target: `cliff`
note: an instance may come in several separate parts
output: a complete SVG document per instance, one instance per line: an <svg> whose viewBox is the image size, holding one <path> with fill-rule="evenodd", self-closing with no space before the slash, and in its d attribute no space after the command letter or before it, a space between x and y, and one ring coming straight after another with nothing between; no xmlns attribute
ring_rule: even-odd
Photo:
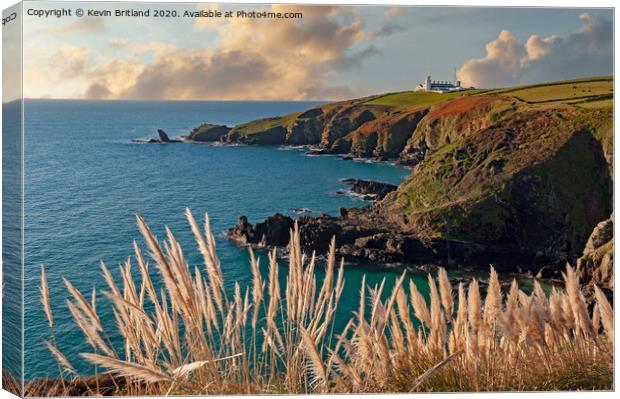
<svg viewBox="0 0 620 399"><path fill-rule="evenodd" d="M447 94L402 92L324 105L304 112L252 122L234 128L223 137L224 141L253 143L317 145L320 152L395 160L412 167L412 174L397 190L372 206L355 211L343 210L339 216L317 218L305 217L299 220L318 236L325 230L335 234L340 243L339 253L354 258L401 262L450 261L487 267L491 261L496 265L561 265L582 255L587 240L595 226L611 215L613 182L612 79L603 77L496 90L473 90Z"/></svg>

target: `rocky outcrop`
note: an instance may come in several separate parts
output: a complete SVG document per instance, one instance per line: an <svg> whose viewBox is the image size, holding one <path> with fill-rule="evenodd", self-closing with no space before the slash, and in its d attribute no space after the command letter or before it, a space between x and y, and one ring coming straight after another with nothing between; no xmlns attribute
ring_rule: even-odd
<svg viewBox="0 0 620 399"><path fill-rule="evenodd" d="M320 143L324 125L324 118L322 117L322 111L315 109L304 112L289 126L285 139L285 143L291 145L299 145L316 144ZM315 110L318 112L310 112Z"/></svg>
<svg viewBox="0 0 620 399"><path fill-rule="evenodd" d="M345 107L334 115L327 123L324 129L321 140L321 145L328 147L330 146L338 139L345 136L365 123L375 119L375 116L369 108L365 107L354 107Z"/></svg>
<svg viewBox="0 0 620 399"><path fill-rule="evenodd" d="M358 157L370 157L381 159L397 158L404 149L406 144L416 130L417 126L429 110L425 108L396 112L391 114L385 115L363 124L355 130L334 142L331 147L332 153L348 153Z"/></svg>
<svg viewBox="0 0 620 399"><path fill-rule="evenodd" d="M357 101L345 101L343 102L312 108L303 112L277 117L267 118L246 123L236 126L221 136L220 141L227 143L262 144L310 145L319 146L328 149L336 139L344 136L369 121L376 118L372 111L375 107L359 105Z"/></svg>
<svg viewBox="0 0 620 399"><path fill-rule="evenodd" d="M612 181L599 137L602 133L597 126L605 117L597 112L558 108L551 110L523 110L506 117L497 124L456 139L428 154L414 169L411 177L381 203L381 213L398 225L400 230L422 237L443 238L475 243L504 250L517 255L525 262L545 262L561 265L568 261L572 264L580 254L590 233L596 224L611 213Z"/></svg>
<svg viewBox="0 0 620 399"><path fill-rule="evenodd" d="M233 128L227 135L223 136L222 141L229 143L257 144L274 145L285 143L285 139L287 132L287 128L277 125L254 133L251 135L244 134L236 128Z"/></svg>
<svg viewBox="0 0 620 399"><path fill-rule="evenodd" d="M216 125L207 123L199 126L193 129L190 134L185 139L189 141L204 142L213 142L220 141L231 129L230 127L223 125Z"/></svg>
<svg viewBox="0 0 620 399"><path fill-rule="evenodd" d="M594 302L594 286L599 287L613 304L614 276L614 267L613 220L613 214L610 218L603 221L596 225L586 244L583 254L577 261L577 272L579 273L581 281L586 284L585 295L587 300L592 303Z"/></svg>
<svg viewBox="0 0 620 399"><path fill-rule="evenodd" d="M240 215L237 225L227 232L227 236L241 244L245 244L267 246L284 246L288 244L289 240L289 232L294 224L293 219L287 216L278 213L269 217L263 222L252 225L248 223L247 217Z"/></svg>
<svg viewBox="0 0 620 399"><path fill-rule="evenodd" d="M160 144L177 143L181 142L181 140L171 139L169 137L165 131L161 129L157 129L157 131L159 139L150 139L146 140L142 139L133 139L132 142L142 144Z"/></svg>
<svg viewBox="0 0 620 399"><path fill-rule="evenodd" d="M502 97L496 96L477 97L465 96L433 106L416 128L414 133L409 137L400 154L400 163L405 165L414 166L425 158L427 153L477 132L497 122L513 103Z"/></svg>
<svg viewBox="0 0 620 399"><path fill-rule="evenodd" d="M455 240L437 239L424 240L413 234L403 232L387 221L370 207L362 208L342 208L338 217L325 214L318 216L302 216L296 219L299 227L301 246L308 254L315 250L318 255L325 255L328 251L332 237L336 238L336 255L352 262L371 262L388 267L399 267L404 264L411 265L423 265L436 264L448 266L487 267L491 263L499 270L514 270L515 265L519 265L521 272L536 272L541 266L525 263L518 253L511 253L509 248L499 248ZM285 251L290 239L290 230L296 221L286 216L276 214L259 223L250 224L243 215L236 226L228 230L227 236L241 245L278 247Z"/></svg>
<svg viewBox="0 0 620 399"><path fill-rule="evenodd" d="M398 186L392 184L368 180L347 178L349 179L342 179L341 181L349 186L353 193L363 196L364 199L373 201L382 200L387 194L396 190Z"/></svg>
<svg viewBox="0 0 620 399"><path fill-rule="evenodd" d="M322 105L303 112L255 121L235 127L224 136L223 141L249 143L313 145L310 155L341 154L343 158L370 157L381 160L396 159L412 168L412 174L394 191L381 191L372 207L343 210L340 216L301 217L297 219L307 248L322 252L333 234L337 239L339 253L349 258L372 260L418 262L429 260L471 263L486 269L490 263L499 268L517 264L522 268L545 266L557 275L566 262L573 264L581 257L588 238L597 224L612 213L613 173L613 114L610 106L582 107L560 97L556 100L527 102L514 95L514 89L445 94L404 92ZM272 219L252 226L245 220L228 235L242 243L283 246L293 219L276 215ZM549 85L539 95L563 95L562 84ZM366 183L351 181L354 192L369 189ZM609 274L603 266L598 278Z"/></svg>
<svg viewBox="0 0 620 399"><path fill-rule="evenodd" d="M300 217L298 221L305 246L308 250L324 251L331 236L336 236L339 254L349 259L368 260L375 262L436 263L459 264L485 268L491 263L498 269L530 271L536 273L543 266L548 276L558 276L567 261L573 264L581 254L594 227L611 213L612 183L608 157L602 142L612 131L601 128L609 117L608 111L582 110L571 107L539 108L524 107L520 109L506 111L488 126L477 130L471 126L463 136L452 134L442 139L448 143L442 145L427 137L428 149L407 180L371 207L343 209L340 216ZM263 241L264 229L259 222L254 229L263 230L262 235L247 229L238 234L229 234L238 241L250 244L278 245L270 237ZM419 121L413 137L431 114L432 110ZM285 243L288 237L285 230L276 242ZM365 125L378 124L379 117ZM294 222L287 219L286 227Z"/></svg>

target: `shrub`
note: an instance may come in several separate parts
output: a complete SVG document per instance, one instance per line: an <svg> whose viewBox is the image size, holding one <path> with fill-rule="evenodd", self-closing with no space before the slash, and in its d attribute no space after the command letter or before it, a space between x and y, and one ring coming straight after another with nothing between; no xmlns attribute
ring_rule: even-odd
<svg viewBox="0 0 620 399"><path fill-rule="evenodd" d="M613 389L613 309L598 289L594 309L589 313L576 273L567 265L564 290L554 288L548 297L537 282L529 295L520 290L515 280L507 294L503 294L496 272L491 268L487 293L483 302L477 279L467 285L460 283L454 292L445 270L440 269L437 277L428 276L431 299L427 301L404 272L384 301L384 282L371 288L362 283L359 306L344 330L334 336L334 319L343 288L343 262L336 264L334 239L327 259L325 278L319 286L315 277L316 257L302 254L297 225L291 235L289 269L285 287L279 286L279 270L275 249L269 253L269 272L266 281L260 274L259 261L250 249L250 268L253 278L252 287L243 291L238 283L228 295L207 216L202 231L188 209L186 214L204 262L204 268L191 270L176 239L168 228L166 241L159 243L141 217L136 218L163 286L158 293L140 246L134 243L135 258L142 279L135 281L131 274L132 260L128 260L121 268L120 286L102 262L101 270L110 290L103 293L112 303L118 332L122 338L122 350L113 346L96 310L95 291L90 301L68 281L64 280L72 299L67 301L68 309L93 350L80 356L106 371L88 385L54 343L52 313L45 274L42 268L41 298L52 332L52 341L46 343L61 368L63 377L42 393L39 385L38 394L74 393L76 385L86 386L82 394L100 394L105 380L112 380L113 395L372 392Z"/></svg>

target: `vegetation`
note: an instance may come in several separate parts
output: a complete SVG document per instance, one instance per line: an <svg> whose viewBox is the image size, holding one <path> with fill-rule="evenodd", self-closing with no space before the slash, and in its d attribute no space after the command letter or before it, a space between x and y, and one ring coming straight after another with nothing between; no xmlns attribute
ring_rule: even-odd
<svg viewBox="0 0 620 399"><path fill-rule="evenodd" d="M279 270L275 251L270 253L268 279L261 277L259 261L250 250L251 289L242 290L236 283L232 293L227 292L207 216L202 231L188 210L187 217L206 267L191 270L173 233L167 229L167 239L161 244L139 216L137 221L164 288L159 292L139 245L133 244L141 278L133 277L131 259L122 266L120 286L102 263L102 272L110 290L102 294L112 303L116 324L114 334L122 338L122 347L114 347L110 341L112 326L103 326L97 308L95 291L90 299L65 280L71 299L66 302L71 315L93 350L81 356L115 376L111 393L118 395L369 392L613 389L613 309L598 289L595 307L589 312L575 272L567 266L564 290L554 288L548 297L537 283L529 296L513 282L508 293L503 292L496 273L491 269L486 297L482 300L478 280L453 288L443 268L436 278L429 275L430 300L423 298L413 281L402 275L390 293L384 292L384 283L373 287L361 286L359 307L343 331L334 332L334 317L343 289L343 263L337 264L332 243L324 280L319 284L315 278L316 258L301 253L297 226L291 236L288 278L284 287L279 287ZM46 344L62 369L64 379L53 382L28 384L30 392L38 395L65 394L83 381L72 364L55 346L53 337L54 313L51 309L45 273L42 269L41 300L53 335ZM102 390L100 382L82 393L96 395ZM101 382L107 374L96 377Z"/></svg>
<svg viewBox="0 0 620 399"><path fill-rule="evenodd" d="M242 124L235 127L233 131L238 134L242 136L249 136L253 134L260 133L264 132L275 127L281 126L286 127L294 121L302 112L298 112L283 116L267 118L257 120Z"/></svg>
<svg viewBox="0 0 620 399"><path fill-rule="evenodd" d="M528 103L541 103L552 102L571 103L575 101L602 96L607 96L611 98L613 94L613 77L595 77L582 79L542 84L506 89L495 90L487 92L511 96Z"/></svg>
<svg viewBox="0 0 620 399"><path fill-rule="evenodd" d="M393 93L388 94L374 98L364 103L366 105L385 106L398 109L422 106L428 106L462 96L466 94L472 94L476 92L472 90L470 91L465 91L441 94L432 92L413 92L413 91Z"/></svg>

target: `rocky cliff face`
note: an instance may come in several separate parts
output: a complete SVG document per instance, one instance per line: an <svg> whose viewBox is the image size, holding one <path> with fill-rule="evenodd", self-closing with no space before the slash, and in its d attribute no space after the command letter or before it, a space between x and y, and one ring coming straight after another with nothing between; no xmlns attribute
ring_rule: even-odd
<svg viewBox="0 0 620 399"><path fill-rule="evenodd" d="M191 141L204 142L209 142L220 141L231 129L230 127L223 125L216 125L207 123L199 126L193 129L190 134L185 139Z"/></svg>
<svg viewBox="0 0 620 399"><path fill-rule="evenodd" d="M579 273L581 281L586 284L586 299L593 303L594 293L594 286L599 287L613 304L614 276L614 254L613 231L613 213L610 218L599 223L593 230L586 244L582 255L577 262L577 272Z"/></svg>
<svg viewBox="0 0 620 399"><path fill-rule="evenodd" d="M573 264L582 253L589 236L600 221L607 219L612 211L613 166L612 113L610 103L598 103L600 95L593 97L591 107L561 97L553 98L553 90L562 87L556 96L565 96L570 87L582 93L587 80L526 89L506 89L480 93L465 93L451 96L410 94L368 98L321 106L302 113L260 121L231 130L225 139L258 142L320 145L323 152L396 160L413 167L411 176L382 200L367 208L343 209L339 216L299 217L306 248L323 251L326 244L319 240L336 235L339 254L352 259L368 259L383 262L419 263L435 259L440 262L465 264L486 268L490 262L499 268L517 265L532 269L552 265L558 272L567 260ZM269 237L265 240L247 226L229 234L232 238L252 244L278 245L287 239L285 228L278 240ZM609 275L604 266L599 274Z"/></svg>
<svg viewBox="0 0 620 399"><path fill-rule="evenodd" d="M394 112L364 123L356 129L349 133L345 136L334 141L330 148L332 153L350 154L357 157L372 157L380 159L393 159L399 157L406 144L416 130L417 126L429 110L425 108L411 110Z"/></svg>
<svg viewBox="0 0 620 399"><path fill-rule="evenodd" d="M524 262L569 261L583 249L586 239L596 224L611 213L612 181L601 142L595 137L598 133L596 123L608 117L603 113L578 111L569 109L539 110L526 109L513 113L494 125L463 136L427 155L414 169L410 178L382 203L380 211L398 225L400 229L422 237L443 238L475 243L504 250L522 258Z"/></svg>

